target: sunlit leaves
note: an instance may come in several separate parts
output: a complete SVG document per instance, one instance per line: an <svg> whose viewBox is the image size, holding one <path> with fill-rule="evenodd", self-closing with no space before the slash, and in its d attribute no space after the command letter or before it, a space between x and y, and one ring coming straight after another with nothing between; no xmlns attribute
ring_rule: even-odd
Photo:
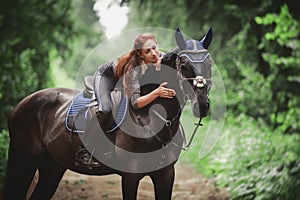
<svg viewBox="0 0 300 200"><path fill-rule="evenodd" d="M268 25L275 24L275 27L273 32L269 32L265 34L265 38L268 40L276 40L280 46L283 46L292 39L296 39L299 34L300 26L298 22L293 18L289 12L288 7L285 5L281 7L280 14L277 14L273 13L267 14L263 17L256 16L255 19L256 23L260 25Z"/></svg>
<svg viewBox="0 0 300 200"><path fill-rule="evenodd" d="M274 107L271 112L270 119L272 122L274 127L284 132L296 132L300 128L294 125L295 121L291 117L293 112L295 114L295 110L299 110L300 101L298 92L296 92L296 86L299 90L300 82L298 81L300 70L300 45L299 36L300 24L290 13L287 5L283 5L280 10L279 14L275 13L269 13L262 17L256 17L255 22L267 30L266 31L258 47L263 51L261 55L264 61L268 63L271 72L268 76L272 87L272 94L274 101ZM295 115L294 115L294 118L299 118Z"/></svg>

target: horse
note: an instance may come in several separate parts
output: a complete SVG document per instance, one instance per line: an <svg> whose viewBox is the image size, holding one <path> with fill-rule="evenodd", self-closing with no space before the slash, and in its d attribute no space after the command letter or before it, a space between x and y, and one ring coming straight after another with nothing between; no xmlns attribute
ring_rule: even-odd
<svg viewBox="0 0 300 200"><path fill-rule="evenodd" d="M162 61L162 70L166 68L165 74L157 72L156 81L147 85L147 78L143 79L146 83L141 89L142 93L146 94L158 86L158 82L168 81L168 87L175 89L177 97L170 99L158 98L143 109L135 110L129 105L127 114L125 118L135 125L129 125L132 129L127 131L121 126L108 134L98 134L97 145L101 146L99 155L109 152L109 154L99 158L103 165L93 168L85 168L74 164L75 154L82 142L82 138L77 134L72 134L66 129L65 124L66 113L71 101L80 91L64 88L47 88L31 94L18 103L8 118L10 140L6 174L3 186L3 200L21 200L25 199L32 180L37 170L39 174L37 183L29 198L32 200L51 199L57 189L59 183L67 169L86 175L100 175L117 174L121 176L122 188L122 195L124 200L131 200L136 199L139 182L144 176L149 176L153 182L156 200L171 200L175 173L174 167L184 146L184 135L180 129L180 122L181 110L186 105L187 99L191 101L193 113L196 117L201 119L207 115L209 108L209 102L208 95L211 84L211 64L208 51L212 38L212 30L211 27L202 40L185 40L183 35L178 28L175 32L176 47L164 55ZM161 127L155 130L159 122ZM109 145L108 150L104 148Z"/></svg>

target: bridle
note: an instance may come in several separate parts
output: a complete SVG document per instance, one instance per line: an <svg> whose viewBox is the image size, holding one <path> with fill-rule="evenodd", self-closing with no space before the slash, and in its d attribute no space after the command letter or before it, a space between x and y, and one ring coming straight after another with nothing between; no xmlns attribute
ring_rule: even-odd
<svg viewBox="0 0 300 200"><path fill-rule="evenodd" d="M197 88L201 89L205 87L207 83L207 80L212 80L209 78L203 78L205 77L199 75L195 77L184 77L182 71L182 67L181 60L182 58L186 58L192 63L201 63L205 62L205 60L209 58L209 54L208 50L204 49L200 49L202 50L182 50L177 54L176 63L177 76L179 77L179 83L180 87L184 94L184 92L183 81L193 81L193 85ZM194 130L190 139L188 143L185 142L185 146L181 147L175 143L173 143L174 145L183 150L188 150L192 142L199 127L204 125L201 122L202 118L200 118L198 122L194 124L195 126ZM186 135L183 128L181 124L180 125L181 132L183 139L184 137L184 142L186 139ZM200 59L196 57L200 54L204 54L204 57ZM185 94L184 95L184 96L188 96L190 95Z"/></svg>
<svg viewBox="0 0 300 200"><path fill-rule="evenodd" d="M184 77L182 71L182 66L181 59L184 57L188 59L191 63L201 63L205 62L205 60L209 58L209 55L208 50L204 49L200 50L183 50L178 53L176 59L175 63L176 65L177 76L179 79L179 86L182 91L183 92L185 97L190 95L185 93L184 87L183 86L183 82L186 81L193 81L193 84L196 88L203 89L205 86L206 88L207 80L210 80L210 78L204 78L203 76L189 77ZM172 144L178 148L185 151L188 150L194 138L199 127L203 125L201 122L202 118L200 118L198 122L194 124L195 126L191 137L187 143L186 140L186 135L183 128L181 124L179 128L181 129L180 133L184 141L184 146L179 145L174 142L166 141L164 141L161 139L156 135L149 129L148 131L161 143L163 148L170 142L170 144ZM172 126L174 120L181 114L181 109L179 109L178 113L170 120L166 119L157 112L154 110L152 110L154 114L164 122L166 127L171 127L171 124ZM204 55L200 60L198 57L199 55Z"/></svg>
<svg viewBox="0 0 300 200"><path fill-rule="evenodd" d="M210 80L210 78L204 78L203 76L189 77L184 77L182 73L182 67L181 60L184 56L185 57L192 63L203 63L209 56L208 50L204 49L200 50L183 50L178 53L175 61L176 67L177 75L179 79L179 86L182 91L186 97L190 95L186 94L183 86L183 82L186 81L193 81L193 84L196 88L203 89L205 86L206 88L207 80ZM200 118L198 122L194 124L195 126L194 130L190 139L188 143L186 143L186 134L185 134L181 124L179 128L181 129L180 133L184 141L184 145L183 147L179 145L174 142L169 143L172 144L178 148L185 151L188 150L192 142L199 127L203 125L201 122L202 118ZM164 122L166 127L171 127L173 123L178 117L181 113L181 109L179 109L176 115L171 119L166 119L157 112L154 110L152 110L154 114ZM149 133L150 133L161 143L163 148L167 147L165 146L171 141L164 141L157 136L150 128L147 128ZM205 54L205 56L204 57L200 59L196 57L196 56L200 54ZM139 118L138 117L138 121L143 125L141 126L145 126L144 122Z"/></svg>
<svg viewBox="0 0 300 200"><path fill-rule="evenodd" d="M193 85L198 88L202 88L206 86L208 80L210 81L211 79L206 77L205 79L203 76L199 75L195 77L184 77L182 73L182 66L181 62L182 58L186 58L192 63L203 63L209 56L208 50L204 49L200 49L202 50L182 50L177 54L176 63L176 68L178 76L181 83L180 84L182 91L184 91L182 84L182 82L186 80L189 81L193 81ZM199 58L196 56L204 54L204 57L199 59Z"/></svg>

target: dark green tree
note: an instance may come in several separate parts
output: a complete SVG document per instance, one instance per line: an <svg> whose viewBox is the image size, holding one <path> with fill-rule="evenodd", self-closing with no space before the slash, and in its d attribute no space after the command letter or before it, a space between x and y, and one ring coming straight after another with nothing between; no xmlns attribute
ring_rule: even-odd
<svg viewBox="0 0 300 200"><path fill-rule="evenodd" d="M51 48L57 48L60 52L65 52L68 42L73 36L73 25L70 17L71 1L56 1L52 0L46 1L31 0L25 1L18 0L14 1L9 1L1 0L0 3L0 57L1 62L0 71L0 114L0 131L5 128L8 115L16 103L25 96L32 92L48 86L50 80L48 75L49 67L49 52Z"/></svg>

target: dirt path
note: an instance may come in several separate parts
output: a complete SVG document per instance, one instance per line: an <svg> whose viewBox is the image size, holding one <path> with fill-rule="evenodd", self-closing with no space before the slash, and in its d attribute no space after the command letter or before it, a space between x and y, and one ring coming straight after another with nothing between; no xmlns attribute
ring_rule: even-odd
<svg viewBox="0 0 300 200"><path fill-rule="evenodd" d="M61 182L57 191L52 199L55 200L121 200L121 189L120 178L118 175L98 176L87 176L68 171ZM221 190L216 188L213 180L209 180L204 178L192 168L184 164L176 163L176 176L173 191L173 200L229 200L227 192L223 189ZM149 177L146 177L141 180L138 192L138 200L154 200L154 192L152 183Z"/></svg>

